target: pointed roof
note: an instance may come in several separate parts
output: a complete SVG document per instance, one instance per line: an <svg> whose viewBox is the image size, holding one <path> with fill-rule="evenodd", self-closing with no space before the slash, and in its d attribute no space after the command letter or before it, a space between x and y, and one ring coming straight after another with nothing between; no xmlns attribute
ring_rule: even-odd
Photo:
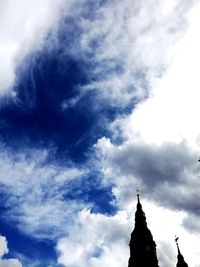
<svg viewBox="0 0 200 267"><path fill-rule="evenodd" d="M143 227L147 227L146 217L144 212L142 208L142 206L140 202L140 197L138 192L137 195L137 200L138 200L137 204L137 208L135 214L135 227L140 227L140 229L143 225Z"/></svg>
<svg viewBox="0 0 200 267"><path fill-rule="evenodd" d="M147 226L146 217L141 205L140 201L140 197L137 189L137 201L138 199L135 215L135 227L131 235L130 245L130 255L128 267L158 267L158 263L156 251L156 245L154 241L151 233Z"/></svg>
<svg viewBox="0 0 200 267"><path fill-rule="evenodd" d="M181 254L178 242L178 239L180 238L176 237L175 236L175 240L177 247L178 252L177 259L177 265L175 266L180 267L188 267L188 265L185 261L183 255Z"/></svg>

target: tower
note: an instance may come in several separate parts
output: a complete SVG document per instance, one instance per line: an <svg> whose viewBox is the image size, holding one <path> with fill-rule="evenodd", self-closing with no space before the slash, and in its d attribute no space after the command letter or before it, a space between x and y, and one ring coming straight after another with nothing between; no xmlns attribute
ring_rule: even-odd
<svg viewBox="0 0 200 267"><path fill-rule="evenodd" d="M178 252L177 259L177 263L176 267L188 267L188 265L185 261L183 256L180 251L178 243L178 239L180 238L176 237L175 240L177 247Z"/></svg>
<svg viewBox="0 0 200 267"><path fill-rule="evenodd" d="M130 246L130 256L129 260L128 267L159 267L158 264L157 256L156 251L156 245L154 241L151 233L147 226L146 218L140 202L140 199L138 189L137 192L137 207L135 215L135 227L131 235L131 238L129 246Z"/></svg>

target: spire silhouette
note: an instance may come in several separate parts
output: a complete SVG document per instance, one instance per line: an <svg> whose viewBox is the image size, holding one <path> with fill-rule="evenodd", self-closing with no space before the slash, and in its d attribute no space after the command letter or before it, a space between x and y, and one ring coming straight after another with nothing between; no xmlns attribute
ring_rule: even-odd
<svg viewBox="0 0 200 267"><path fill-rule="evenodd" d="M181 254L178 242L178 239L180 238L176 237L175 236L175 240L177 247L178 252L177 259L177 263L176 267L188 267L188 265L185 261L183 255Z"/></svg>
<svg viewBox="0 0 200 267"><path fill-rule="evenodd" d="M139 190L137 188L137 207L135 215L135 227L131 235L131 238L129 246L130 246L130 256L129 260L128 267L158 267L158 263L156 251L156 245L154 241L151 233L147 226L146 217L141 205L140 200Z"/></svg>

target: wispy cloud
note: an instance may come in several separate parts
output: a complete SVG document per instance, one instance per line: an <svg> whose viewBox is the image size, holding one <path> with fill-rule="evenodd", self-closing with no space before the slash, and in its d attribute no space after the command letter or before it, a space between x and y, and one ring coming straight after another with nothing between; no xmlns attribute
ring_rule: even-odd
<svg viewBox="0 0 200 267"><path fill-rule="evenodd" d="M145 1L140 4L125 0L122 5L115 1L99 8L91 19L84 18L80 23L83 30L81 37L81 49L90 56L95 63L91 75L93 82L87 85L87 89L97 89L100 93L100 97L109 99L113 105L125 105L137 96L144 101L134 107L130 115L125 115L116 119L111 126L114 142L117 136L122 140L121 144L113 144L109 139L103 138L98 141L96 147L100 152L98 160L99 168L103 174L102 185L112 185L117 207L125 211L132 206L133 189L139 185L142 189L144 196L153 200L152 205L147 207L148 218L154 218L150 226L160 246L159 250L159 258L164 266L173 266L175 261L175 254L172 250L175 231L181 234L187 244L183 246L187 256L194 266L198 261L198 251L191 251L189 243L198 243L197 236L188 234L187 229L196 229L196 233L199 237L199 230L197 226L199 221L199 210L196 204L199 198L199 168L197 160L197 155L199 128L197 123L199 111L198 98L198 90L199 80L196 72L199 62L198 55L196 29L199 7L197 1L190 2L163 2L149 3ZM62 256L59 261L66 265L77 266L77 260L94 264L90 266L98 266L98 262L101 258L91 261L82 257L83 248L80 241L80 254L76 257L71 258L65 251L73 249L83 232L79 229L77 239L72 241L72 237L60 241L58 248ZM171 251L174 260L167 258L166 251ZM164 220L173 222L172 225L165 225ZM167 232L168 236L161 236L162 232ZM157 203L161 204L165 209L159 207ZM191 107L186 109L190 101ZM104 267L107 262L104 257ZM86 257L92 259L91 255ZM115 242L111 241L110 246ZM194 9L192 4L196 4ZM85 251L85 255L90 255Z"/></svg>
<svg viewBox="0 0 200 267"><path fill-rule="evenodd" d="M161 214L156 222L151 221L149 225L160 245L159 256L163 266L171 266L175 264L165 255L165 250L175 257L171 250L173 243L167 241L171 232L175 229L188 241L184 248L194 257L193 266L197 261L197 251L191 251L190 243L198 244L197 236L189 235L185 228L199 232L199 210L197 204L199 197L199 167L195 161L199 147L199 135L200 129L198 125L199 103L198 88L200 84L198 72L199 66L199 41L197 36L199 21L198 15L199 9L198 1L139 1L126 0L122 2L115 0L114 1L80 1L73 5L71 1L51 1L46 0L41 3L33 1L28 3L24 0L20 6L17 1L5 1L1 3L2 17L2 28L0 52L2 60L0 67L0 88L2 93L7 92L13 85L16 79L16 70L26 56L48 45L61 47L62 52L60 57L68 56L84 64L85 72L89 79L86 84L77 86L81 93L72 98L58 102L62 112L77 106L85 91L93 90L97 93L93 100L96 106L101 106L104 99L108 106L121 107L132 106L130 113L116 118L111 125L104 124L112 131L110 138L100 138L95 146L97 159L92 156L93 169L102 175L101 187L111 186L117 210L116 215L95 214L87 209L90 204L78 198L70 198L70 194L73 189L73 183L81 184L83 177L88 175L86 169L71 162L65 167L48 161L49 150L32 150L11 154L5 147L1 146L0 159L1 172L0 176L1 190L7 197L4 216L16 222L18 228L24 232L38 238L58 239L57 248L59 255L58 261L66 266L119 266L126 265L128 258L128 239L133 222L130 215L134 208L132 203L133 189L139 185L143 188L144 201L148 218L157 218L157 214ZM59 21L61 30L56 31ZM151 199L151 204L147 203L146 198ZM166 225L165 221L170 221L171 225ZM158 203L166 208L158 207ZM187 217L192 214L191 220ZM133 107L133 102L137 104Z"/></svg>
<svg viewBox="0 0 200 267"><path fill-rule="evenodd" d="M161 78L154 89L151 97L139 104L132 111L130 115L116 119L111 127L115 137L117 132L123 141L121 145L112 145L108 139L101 139L98 144L106 159L107 168L103 165L111 175L113 171L119 170L122 176L131 176L133 184L136 178L138 183L142 182L144 188L149 187L158 192L154 195L159 195L158 199L168 202L166 198L162 199L162 194L169 197L171 203L176 207L192 211L198 215L198 209L195 203L195 199L198 199L199 175L199 167L197 159L197 155L199 148L199 136L200 130L197 122L199 113L198 96L199 78L196 74L196 68L199 61L198 56L199 52L196 46L198 39L194 33L196 30L197 14L200 7L198 5L188 13L188 20L190 24L186 35L175 47L177 54L172 63L169 67L166 74ZM191 64L184 64L186 57Z"/></svg>
<svg viewBox="0 0 200 267"><path fill-rule="evenodd" d="M63 0L57 0L53 2L48 0L41 1L20 1L20 3L17 1L3 0L0 4L0 22L1 32L0 43L1 41L0 50L1 61L0 68L1 77L0 80L0 94L10 93L13 94L11 89L16 81L16 71L22 62L29 54L37 51L43 47L43 45L51 30L57 28L60 19L62 15L62 8L65 8L66 13L71 4L71 1Z"/></svg>
<svg viewBox="0 0 200 267"><path fill-rule="evenodd" d="M116 0L102 4L100 0L95 3L85 1L73 2L69 0L58 0L54 5L47 0L41 6L34 2L25 3L17 8L18 13L16 13L18 23L14 24L10 22L10 13L14 7L7 4L8 13L2 13L6 17L1 20L8 21L9 31L6 31L3 37L6 47L12 46L16 49L7 49L9 50L2 66L9 66L3 69L9 74L4 76L6 80L1 82L7 88L13 84L16 68L24 57L34 51L36 51L44 46L59 47L62 49L62 57L68 55L76 60L81 60L86 68L86 72L91 81L80 88L82 96L84 90L96 90L99 97L107 100L111 100L109 104L116 106L127 106L133 99L138 101L148 96L157 81L157 79L163 75L171 61L173 53L173 46L186 31L188 24L187 14L193 3L182 2L178 1L171 2L156 1L152 2L144 1L137 3L131 0L127 0L122 3ZM18 32L16 37L11 32ZM28 12L24 13L25 7Z"/></svg>
<svg viewBox="0 0 200 267"><path fill-rule="evenodd" d="M66 197L68 193L70 193L73 187L73 181L80 182L80 180L86 173L84 169L73 166L63 167L48 163L47 159L48 155L48 151L34 151L26 153L20 153L17 155L13 156L4 150L0 156L1 173L0 177L1 191L7 196L7 200L5 203L6 210L4 215L5 219L17 222L18 227L24 232L39 238L48 238L53 239L68 231L67 229L67 225L73 223L73 219L79 209L80 210L83 205L81 200L74 200Z"/></svg>
<svg viewBox="0 0 200 267"><path fill-rule="evenodd" d="M99 0L96 4L79 1L78 6L76 0L73 4L71 0L58 0L53 3L48 0L46 0L41 3L33 1L23 1L20 5L15 1L3 1L1 4L1 20L2 28L0 54L1 52L2 63L0 66L2 75L0 82L1 93L5 93L8 89L12 87L16 79L16 73L18 66L23 63L23 59L28 55L45 47L44 45L64 47L66 45L63 55L67 54L77 59L81 59L87 63L91 83L83 87L86 89L98 89L99 95L105 99L110 99L114 100L115 105L127 105L130 100L146 97L152 89L156 79L162 75L171 61L171 49L176 41L183 35L187 26L187 14L186 10L191 8L192 3L182 2L178 1L165 3L161 1L155 1L150 3L147 1L136 2L131 0L127 0L122 3L116 0L102 4ZM62 30L62 35L61 39L56 33L60 26ZM74 30L78 34L71 34Z"/></svg>
<svg viewBox="0 0 200 267"><path fill-rule="evenodd" d="M199 63L199 52L196 45L199 41L196 32L196 25L198 25L198 17L199 3L185 15L181 15L183 10L189 5L185 1L185 5L177 4L174 10L176 15L180 13L179 19L183 19L184 25L179 33L183 34L181 39L172 48L172 36L168 27L169 39L169 43L166 42L166 51L174 55L173 60L168 62L166 57L157 64L155 59L155 65L149 61L149 68L150 78L147 83L150 90L151 88L149 97L138 104L133 108L130 114L119 117L112 123L111 128L113 135L111 139L105 138L100 138L96 145L97 151L100 156L101 163L98 164L104 176L102 184L112 184L113 188L113 193L116 197L116 203L120 208L125 209L131 205L133 192L132 190L138 186L142 188L143 197L154 200L153 207L159 203L166 208L162 216L168 212L172 212L170 217L178 211L184 211L184 216L180 221L181 230L177 230L185 237L187 243L184 247L188 257L195 267L198 261L198 252L193 253L187 245L189 238L193 242L192 240L196 239L195 235L189 235L188 231L195 232L199 238L199 209L197 204L199 197L199 162L198 164L199 136L200 130L197 121L198 121L199 107L197 99L199 99L198 87L200 83L196 70ZM162 251L158 248L160 254L164 265L172 265L167 258L162 256ZM154 231L154 235L159 239L159 235L162 231L158 227L154 229L153 224L151 226ZM162 212L158 210L154 217L156 222L159 224L159 218ZM164 67L166 71L159 74L155 66ZM165 242L170 236L160 238L159 242ZM148 65L148 58L144 47L144 54L147 60ZM160 54L159 46L155 45L158 53ZM174 231L170 226L165 227ZM148 30L144 36L148 37ZM152 217L152 210L148 217ZM120 144L115 140L121 140ZM152 46L147 45L148 49ZM143 52L138 53L142 56ZM155 24L153 29L156 29ZM176 225L175 221L172 222Z"/></svg>
<svg viewBox="0 0 200 267"><path fill-rule="evenodd" d="M145 98L153 88L157 79L162 76L169 64L173 53L171 50L176 42L185 32L188 23L185 11L191 8L192 4L185 2L176 1L172 3L171 1L167 3L162 1L140 1L140 3L131 0L127 0L122 2L116 1L109 2L96 9L91 17L82 17L79 23L82 30L80 40L80 48L82 52L90 57L92 66L91 77L93 81L86 87L90 89L98 89L100 92L100 96L114 100L113 105L125 105L135 98Z"/></svg>

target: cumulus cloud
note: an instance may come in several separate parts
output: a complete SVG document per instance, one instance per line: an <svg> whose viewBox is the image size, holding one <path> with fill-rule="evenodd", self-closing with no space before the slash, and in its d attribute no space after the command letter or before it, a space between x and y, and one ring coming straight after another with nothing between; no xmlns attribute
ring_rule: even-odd
<svg viewBox="0 0 200 267"><path fill-rule="evenodd" d="M14 259L2 259L4 260L0 259L0 266L3 267L22 267L22 265L18 260Z"/></svg>
<svg viewBox="0 0 200 267"><path fill-rule="evenodd" d="M199 209L197 204L199 200L199 165L197 161L197 155L199 147L199 136L200 130L197 122L199 111L198 96L199 76L195 74L196 67L199 63L198 56L199 52L196 48L196 44L198 40L194 34L198 19L197 14L200 6L198 5L188 13L188 19L190 22L186 36L181 40L175 50L180 48L173 62L164 76L160 78L158 85L154 90L151 97L137 105L132 111L130 115L115 119L111 127L113 131L114 140L117 132L123 141L121 145L113 145L109 140L104 138L100 140L97 145L101 152L102 158L102 170L106 177L129 177L127 179L123 178L123 185L119 178L113 178L116 185L115 194L121 186L121 193L129 192L129 185L141 184L146 194L150 189L153 197L164 204L172 206L179 209L184 209L199 216ZM185 58L190 58L191 64L184 64Z"/></svg>
<svg viewBox="0 0 200 267"><path fill-rule="evenodd" d="M3 267L22 267L22 265L19 260L15 259L2 259L3 256L9 252L7 245L7 241L5 237L4 236L0 236L0 266Z"/></svg>
<svg viewBox="0 0 200 267"><path fill-rule="evenodd" d="M125 206L123 210L118 211L114 216L110 216L101 214L95 214L88 210L82 210L79 214L75 223L70 229L69 235L63 238L59 239L56 247L58 254L58 263L65 265L63 266L75 267L80 265L93 267L110 266L114 264L119 267L127 265L129 256L129 247L130 235L134 225L134 214L136 202L133 198L131 206ZM142 199L142 204L147 217L147 222L157 244L157 252L160 266L167 266L172 267L176 263L177 251L174 239L174 235L177 234L181 236L180 245L182 251L186 259L194 266L198 261L199 252L198 249L199 236L190 234L186 232L182 224L187 215L183 212L172 211L162 207L146 199ZM187 239L187 243L183 241Z"/></svg>
<svg viewBox="0 0 200 267"><path fill-rule="evenodd" d="M199 96L199 77L196 72L199 64L199 55L197 31L199 5L197 1L195 6L186 15L188 25L183 38L175 45L171 51L175 55L172 61L167 63L166 72L153 78L153 84L149 79L148 84L151 88L150 96L136 105L129 115L124 115L116 119L110 127L113 134L111 138L100 138L95 146L99 159L99 167L103 175L102 184L110 184L113 188L113 193L116 198L116 205L124 210L131 206L134 187L140 186L143 197L153 201L151 212L147 212L148 218L152 218L156 221L150 225L154 235L158 241L159 258L164 266L170 266L174 264L167 256L167 252L170 256L173 244L169 240L170 232L167 237L161 234L169 228L171 232L179 233L185 240L186 244L181 246L189 262L195 267L199 261L198 252L194 253L188 244L197 243L195 235L199 238L199 185L199 168L198 158L200 129L198 123L199 106L198 102ZM166 217L168 223L164 229L158 228L160 216ZM184 212L183 217L173 219L179 212ZM157 203L165 208L164 212L156 208ZM174 226L168 225L171 219ZM157 212L152 214L154 207ZM155 70L153 64L152 66L153 73ZM175 223L179 220L179 226ZM181 4L175 7L180 8Z"/></svg>
<svg viewBox="0 0 200 267"><path fill-rule="evenodd" d="M77 218L76 225L71 228L68 236L59 240L57 244L57 250L59 254L58 262L66 266L75 267L80 265L85 266L95 267L104 265L105 267L114 265L119 267L127 264L128 258L128 248L129 236L128 232L129 228L128 225L127 214L123 212L119 212L114 216L108 216L101 214L94 214L87 210L82 210Z"/></svg>
<svg viewBox="0 0 200 267"><path fill-rule="evenodd" d="M0 236L0 257L4 256L3 255L8 253L7 241L5 237L4 236Z"/></svg>
<svg viewBox="0 0 200 267"><path fill-rule="evenodd" d="M150 97L146 100L137 105L129 116L121 118L114 122L113 127L119 127L125 140L135 139L139 138L145 142L150 143L159 144L170 141L176 143L185 140L195 149L199 149L199 136L200 128L197 122L199 111L199 106L198 102L199 96L199 77L197 70L199 67L199 39L197 34L198 14L200 7L198 3L187 15L189 24L184 36L173 48L175 55L165 74L159 79L153 89Z"/></svg>
<svg viewBox="0 0 200 267"><path fill-rule="evenodd" d="M164 205L172 208L185 210L199 216L199 209L198 205L199 199L199 164L197 161L197 153L190 148L186 143L162 143L164 144L159 146L153 145L149 145L145 143L134 143L128 142L120 146L112 144L109 139L103 138L97 142L96 148L99 152L101 161L100 166L101 170L104 175L103 184L107 184L111 183L113 186L113 192L119 205L127 205L132 199L132 188L141 187L144 195L156 200Z"/></svg>

